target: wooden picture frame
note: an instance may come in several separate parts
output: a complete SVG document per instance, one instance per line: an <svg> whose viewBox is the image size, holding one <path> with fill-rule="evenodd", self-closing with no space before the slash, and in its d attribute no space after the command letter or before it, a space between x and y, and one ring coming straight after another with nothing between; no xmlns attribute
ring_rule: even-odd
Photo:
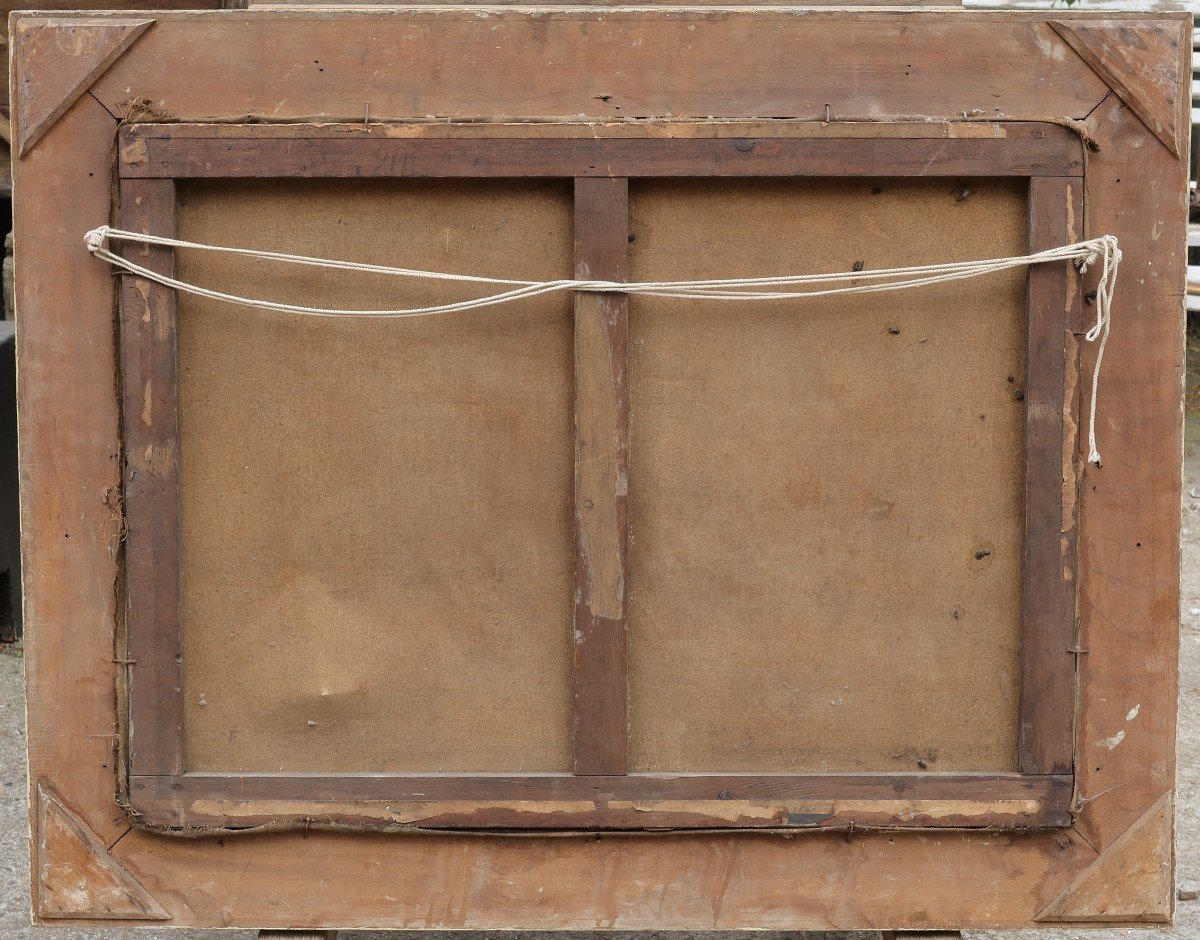
<svg viewBox="0 0 1200 940"><path fill-rule="evenodd" d="M1177 623L1179 434L1188 18L1181 15L1087 19L1067 15L808 12L796 10L521 11L410 8L380 13L176 14L15 18L18 260L36 918L48 923L166 920L199 926L908 928L1165 921L1170 918ZM1035 267L1029 276L1019 774L720 776L624 775L623 498L611 483L619 468L583 460L589 431L621 431L628 391L597 368L596 349L619 353L625 341L621 297L583 294L576 303L577 532L605 525L605 558L576 550L586 589L610 592L600 604L581 591L575 624L586 654L576 658L575 774L534 777L188 775L182 765L178 630L178 505L174 330L145 330L142 313L171 324L172 292L123 277L114 332L112 278L83 248L81 233L117 209L120 226L164 235L174 231L175 178L363 174L421 176L558 176L575 178L576 262L596 276L622 278L624 179L640 175L1002 175L1029 179L1030 251L1108 232L1119 236L1127 269L1152 275L1122 280L1100 411L1107 452L1103 468L1081 467L1075 430L1093 350L1074 341L1088 307L1078 279L1064 266ZM594 835L488 836L310 832L313 828L585 831ZM576 44L630 41L658 51L642 61L569 56ZM463 56L488 63L450 83L421 83L432 65ZM547 79L517 84L532 35L551 25L552 37L536 54ZM477 874L453 910L431 911L426 900ZM84 856L84 890L63 892L63 858ZM859 886L834 899L816 888L854 865ZM828 45L831 59L793 59L792 40ZM400 54L412 63L382 79L372 56ZM141 263L169 272L170 251L137 248ZM349 89L371 84L366 126L347 123L362 109ZM694 865L697 855L738 865L735 879ZM254 893L264 879L289 885L282 905ZM783 807L782 813L731 815L729 802ZM1111 54L1111 36L1134 36L1144 53ZM646 879L673 887L656 905L644 901ZM761 120L763 102L783 102L786 119ZM854 45L845 38L868 26L881 45ZM754 61L789 65L764 72L737 52L754 47ZM210 873L204 889L186 887L196 866ZM244 826L303 830L237 836ZM272 75L291 76L279 102ZM368 857L383 878L359 877ZM975 892L963 871L993 885Z"/></svg>
<svg viewBox="0 0 1200 940"><path fill-rule="evenodd" d="M1041 828L1070 826L1075 608L1073 525L1063 537L1061 519L1073 517L1078 479L1063 468L1062 454L1073 452L1077 377L1067 383L1068 337L1079 321L1082 299L1077 275L1062 265L1033 269L1029 279L1027 338L1020 773L1008 774L629 774L625 608L626 548L627 443L605 462L588 441L628 440L627 333L625 302L621 296L579 295L575 323L575 481L576 558L574 775L215 774L185 771L183 736L178 395L173 289L126 277L120 302L124 400L126 579L130 771L128 797L140 823L168 829L206 827L372 825L376 815L358 804L387 805L374 824L439 829L577 829L895 827ZM628 178L760 176L1019 176L1029 178L1030 251L1074 241L1067 220L1082 217L1083 151L1077 135L1056 124L1000 123L993 138L839 137L640 140L522 137L463 141L348 138L346 127L284 128L268 125L129 125L119 136L120 228L176 238L175 180L222 178L453 177L564 177L574 179L576 263L580 271L619 280L627 270ZM134 244L126 252L164 274L173 272L172 251ZM909 812L895 812L897 794L910 803ZM145 389L154 389L147 422Z"/></svg>

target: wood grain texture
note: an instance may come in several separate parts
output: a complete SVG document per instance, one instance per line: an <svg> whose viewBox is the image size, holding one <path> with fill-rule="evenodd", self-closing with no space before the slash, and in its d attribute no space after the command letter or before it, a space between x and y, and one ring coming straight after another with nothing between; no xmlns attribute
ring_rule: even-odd
<svg viewBox="0 0 1200 940"><path fill-rule="evenodd" d="M114 113L136 112L144 96L184 120L269 114L282 121L329 115L361 120L367 97L375 117L580 115L602 121L624 112L748 118L765 114L899 116L950 119L972 109L999 108L1014 120L1084 117L1107 95L1107 86L1055 39L1042 14L762 13L688 14L692 23L656 13L487 17L448 11L340 16L312 13L272 16L167 14L92 89ZM112 850L181 925L258 927L695 928L851 929L1027 926L1097 856L1082 835L1059 833L815 834L793 839L764 834L498 839L304 833L179 840L134 830ZM109 844L123 832L110 759L112 730L113 564L103 492L119 482L110 278L83 250L78 235L107 216L113 120L85 95L16 167L22 401L22 459L32 771L46 777ZM1158 276L1125 278L1118 301L1130 328L1110 346L1101 401L1106 467L1085 489L1081 609L1090 661L1082 670L1081 831L1106 848L1173 784L1177 612L1179 401L1182 371L1183 168L1118 102L1097 109L1090 129L1103 148L1090 162L1089 231L1118 234L1129 268ZM1116 18L1170 26L1187 46L1188 14ZM427 80L438 61L465 83L459 87ZM613 46L595 55L578 52L588 30Z"/></svg>
<svg viewBox="0 0 1200 940"><path fill-rule="evenodd" d="M568 773L509 775L434 774L422 775L376 774L254 774L190 772L179 777L134 776L134 792L166 797L171 793L217 799L223 788L230 799L250 798L346 801L358 793L366 800L465 800L474 795L501 801L530 801L535 799L603 801L610 800L752 800L785 798L811 800L844 798L863 801L902 798L930 801L1046 800L1057 806L1062 788L1071 781L1068 775L929 773L870 774L645 774L580 776Z"/></svg>
<svg viewBox="0 0 1200 940"><path fill-rule="evenodd" d="M575 709L575 774L622 774L626 773L628 729L627 706L627 525L629 396L627 358L628 336L628 300L624 294L577 293L575 300L575 555L576 569L574 629ZM575 180L575 278L624 281L628 273L628 182L625 178L583 179Z"/></svg>
<svg viewBox="0 0 1200 940"><path fill-rule="evenodd" d="M1174 858L1174 812L1172 794L1168 793L1159 799L1045 909L1036 918L1044 922L1107 923L1170 923L1174 908L1173 872Z"/></svg>
<svg viewBox="0 0 1200 940"><path fill-rule="evenodd" d="M106 265L91 260L81 234L109 217L115 120L91 98L84 98L48 131L41 145L21 160L21 197L14 207L15 233L24 254L16 284L18 364L23 598L27 642L25 668L27 685L29 780L47 782L103 843L110 844L130 828L128 818L115 801L117 738L115 641L117 584L121 534L118 406L115 360L114 281ZM33 872L39 871L39 842L35 836ZM36 792L31 792L30 807L37 807Z"/></svg>
<svg viewBox="0 0 1200 940"><path fill-rule="evenodd" d="M1025 130L1032 135L1038 128L1005 122L998 116L993 120L975 119L968 121L899 120L892 121L831 119L704 119L679 117L639 121L596 117L586 113L568 121L505 119L483 122L456 120L411 120L403 122L315 122L295 121L287 123L152 123L139 122L122 128L126 144L145 138L235 140L251 140L309 138L319 135L350 140L387 139L430 139L489 140L547 138L716 139L767 137L788 138L823 138L980 139L1001 140ZM1078 142L1078 136L1061 124L1042 124L1046 133L1062 133Z"/></svg>
<svg viewBox="0 0 1200 940"><path fill-rule="evenodd" d="M1114 94L1092 116L1087 127L1102 149L1089 160L1087 234L1118 233L1123 253L1122 272L1139 272L1120 281L1113 300L1114 327L1105 355L1097 422L1104 467L1084 466L1079 534L1080 576L1080 690L1076 766L1080 832L1101 851L1106 849L1155 802L1175 787L1179 620L1180 516L1182 399L1184 383L1184 285L1187 166L1155 141L1138 117ZM1095 353L1094 344L1081 345L1080 373L1089 376ZM1177 24L1182 44L1189 45L1187 28ZM1095 283L1085 278L1085 291Z"/></svg>
<svg viewBox="0 0 1200 940"><path fill-rule="evenodd" d="M125 573L126 631L129 709L129 760L132 773L174 774L182 771L183 706L180 595L181 569L181 517L179 485L180 447L176 292L146 280L128 275L121 280L122 427L124 451ZM176 235L176 192L172 180L121 182L120 226L128 230L172 237ZM168 276L175 274L174 253L168 248L130 243L125 248L126 256L139 265Z"/></svg>
<svg viewBox="0 0 1200 940"><path fill-rule="evenodd" d="M872 176L971 175L976 176L1081 175L1083 163L1078 137L1058 125L1009 125L1002 140L973 138L856 139L851 149L845 140L813 138L763 138L664 140L630 140L617 138L470 140L343 138L316 127L310 140L269 134L270 128L242 138L186 136L174 138L169 127L154 125L150 134L135 125L122 131L122 177L145 178L310 176L485 177L760 176Z"/></svg>
<svg viewBox="0 0 1200 940"><path fill-rule="evenodd" d="M1070 773L1073 760L1073 720L1076 693L1074 647L1076 620L1077 398L1077 341L1073 334L1083 302L1078 273L1069 262L1031 267L1028 277L1028 315L1026 335L1024 466L1024 527L1021 604L1021 675L1019 768L1024 774ZM1031 179L1029 195L1029 252L1035 252L1078 241L1082 237L1083 195L1081 182L1058 176Z"/></svg>
<svg viewBox="0 0 1200 940"><path fill-rule="evenodd" d="M930 928L976 923L999 929L1026 922L1052 898L1064 878L1096 857L1083 840L1069 830L1054 837L1022 833L813 833L791 839L775 834L656 834L550 838L414 837L305 833L181 840L134 831L114 848L117 858L140 876L178 921L205 926L256 925L396 929L490 929L501 924L517 929L652 930L761 928L792 931L797 923L827 929ZM184 872L198 870L205 876L181 880ZM281 891L279 885L304 885L300 891Z"/></svg>
<svg viewBox="0 0 1200 940"><path fill-rule="evenodd" d="M141 113L142 98L171 119L362 120L367 109L372 120L459 118L790 118L832 118L890 119L906 116L946 120L967 115L1083 119L1109 90L1038 15L1000 12L834 12L798 8L579 11L549 8L532 18L525 11L404 8L378 13L308 11L265 17L256 12L157 16L155 28L122 59L122 68L98 81L92 91L116 114ZM205 66L215 80L199 83L176 66L200 49L216 50ZM365 47L344 41L355 32L372 37ZM425 80L435 71L456 77L453 82ZM269 67L262 62L264 48L271 50ZM1058 15L1056 21L1075 21L1080 16ZM273 83L287 74L286 90ZM871 81L862 78L869 61Z"/></svg>
<svg viewBox="0 0 1200 940"><path fill-rule="evenodd" d="M1180 107L1175 94L1180 83L1190 80L1190 47L1182 43L1178 32L1165 25L1141 25L1098 19L1085 22L1050 22L1051 26L1071 47L1117 94L1159 140L1178 157L1182 156L1188 125L1188 113Z"/></svg>
<svg viewBox="0 0 1200 940"><path fill-rule="evenodd" d="M19 122L17 128L18 152L22 154L28 151L58 118L88 90L93 82L153 23L153 19L139 18L113 19L100 23L83 19L57 18L46 22L17 25L18 39L22 46L26 70L15 86Z"/></svg>
<svg viewBox="0 0 1200 940"><path fill-rule="evenodd" d="M152 921L170 920L169 916L145 890L109 853L103 842L47 787L37 787L37 853L39 868L35 875L35 902L39 916L49 920L81 918L111 920Z"/></svg>

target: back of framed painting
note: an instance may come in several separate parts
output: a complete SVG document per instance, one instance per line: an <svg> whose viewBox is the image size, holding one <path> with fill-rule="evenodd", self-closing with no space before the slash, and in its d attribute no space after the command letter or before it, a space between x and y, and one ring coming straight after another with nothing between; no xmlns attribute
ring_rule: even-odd
<svg viewBox="0 0 1200 940"><path fill-rule="evenodd" d="M37 921L271 927L904 929L1170 920L1176 675L1181 304L1190 22L1186 17L700 9L492 11L421 7L385 12L16 16L17 224L35 900Z"/></svg>

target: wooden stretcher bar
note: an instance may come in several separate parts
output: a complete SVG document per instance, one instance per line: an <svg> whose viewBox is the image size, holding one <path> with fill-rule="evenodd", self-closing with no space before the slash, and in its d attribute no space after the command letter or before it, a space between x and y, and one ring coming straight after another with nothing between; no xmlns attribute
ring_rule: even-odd
<svg viewBox="0 0 1200 940"><path fill-rule="evenodd" d="M168 288L126 276L122 299L125 404L127 555L130 733L130 800L144 824L173 829L262 825L364 825L378 814L388 824L435 828L573 829L902 827L1039 828L1069 825L1075 662L1069 650L1074 633L1073 557L1060 546L1063 515L1073 518L1077 480L1061 463L1072 448L1063 403L1069 396L1064 343L1082 302L1074 271L1061 264L1033 269L1029 276L1022 679L1019 774L678 776L627 774L628 716L626 611L628 450L627 311L621 295L581 294L575 310L576 552L574 775L336 776L192 774L183 767L181 578L175 293ZM195 126L135 125L123 130L120 143L123 229L175 236L175 180L218 177L504 176L511 174L574 177L576 276L620 280L628 271L628 177L675 175L901 177L915 173L1028 176L1030 183L1030 251L1067 244L1079 237L1067 220L1082 218L1082 145L1073 131L1054 124L1007 124L992 139L612 139L346 140L336 125L311 129L307 138L267 126L247 127L241 139ZM131 244L128 256L167 274L173 269L170 249ZM375 813L345 806L357 798L390 802Z"/></svg>

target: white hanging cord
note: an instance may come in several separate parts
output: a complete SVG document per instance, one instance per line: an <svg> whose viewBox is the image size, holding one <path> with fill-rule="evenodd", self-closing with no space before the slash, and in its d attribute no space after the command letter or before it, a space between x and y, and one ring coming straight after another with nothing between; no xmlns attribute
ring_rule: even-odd
<svg viewBox="0 0 1200 940"><path fill-rule="evenodd" d="M1100 368L1111 327L1111 306L1121 254L1116 237L1108 235L1023 256L863 271L765 277L645 282L564 279L544 281L483 277L368 264L258 250L204 244L101 226L85 234L86 247L94 256L122 270L170 288L201 297L266 310L312 316L398 318L445 314L494 306L543 294L568 291L613 292L668 298L745 301L794 299L900 290L971 278L1036 264L1073 261L1082 273L1099 260L1099 281L1095 296L1096 323L1084 336L1089 343L1099 340L1093 372L1089 419L1089 461L1100 465L1095 426ZM222 253L289 264L417 279L491 285L506 288L482 297L439 305L393 310L362 310L312 307L262 300L208 289L151 270L112 251L108 245L116 241ZM798 291L783 288L807 287Z"/></svg>
<svg viewBox="0 0 1200 940"><path fill-rule="evenodd" d="M1105 248L1099 255L1101 265L1095 298L1096 322L1085 334L1087 342L1094 342L1099 338L1093 369L1091 395L1089 409L1089 452L1088 461L1099 467L1101 463L1101 456L1097 449L1096 434L1098 386L1101 367L1106 346L1111 330L1111 306L1116 287L1118 270L1122 255L1115 236L1107 235L1095 240L1105 242ZM1094 255L1077 262L1080 273L1085 273L1098 257Z"/></svg>

